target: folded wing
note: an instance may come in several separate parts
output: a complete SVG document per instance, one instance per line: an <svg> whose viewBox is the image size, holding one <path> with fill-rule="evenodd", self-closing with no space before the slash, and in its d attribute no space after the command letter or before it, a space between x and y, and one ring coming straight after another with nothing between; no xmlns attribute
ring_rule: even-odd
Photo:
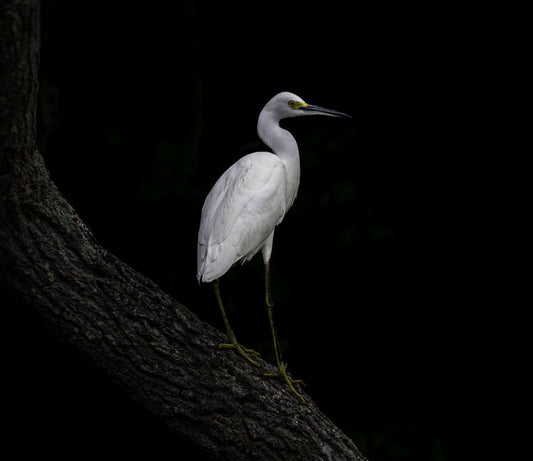
<svg viewBox="0 0 533 461"><path fill-rule="evenodd" d="M275 228L282 220L287 210L286 194L287 186L287 176L284 164L276 155L266 152L258 152L243 157L230 167L219 179L208 194L204 203L198 237L197 267L198 267L197 277L199 281L210 282L222 276L234 263L251 259L262 247Z"/></svg>

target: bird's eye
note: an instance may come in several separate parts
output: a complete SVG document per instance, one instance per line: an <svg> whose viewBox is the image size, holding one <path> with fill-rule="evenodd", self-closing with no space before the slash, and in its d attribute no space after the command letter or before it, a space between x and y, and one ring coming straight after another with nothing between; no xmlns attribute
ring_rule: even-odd
<svg viewBox="0 0 533 461"><path fill-rule="evenodd" d="M296 101L292 100L291 99L288 103L289 105L292 109L296 109L297 108L297 104Z"/></svg>

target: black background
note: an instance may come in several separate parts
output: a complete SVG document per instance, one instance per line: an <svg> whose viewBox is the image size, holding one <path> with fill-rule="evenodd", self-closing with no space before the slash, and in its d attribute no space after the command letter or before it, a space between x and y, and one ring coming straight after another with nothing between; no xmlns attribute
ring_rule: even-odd
<svg viewBox="0 0 533 461"><path fill-rule="evenodd" d="M353 121L313 116L284 122L300 144L302 176L298 198L276 233L272 262L272 281L277 323L292 376L306 380L310 395L336 424L348 434L370 460L448 460L461 449L465 432L474 437L469 418L478 398L475 373L484 360L476 334L483 329L479 314L483 307L477 300L479 254L484 228L476 224L478 157L471 134L476 124L475 109L485 81L476 70L485 43L476 26L484 18L463 8L424 4L320 2L247 3L207 2L42 2L41 92L39 110L39 143L53 180L106 248L153 280L209 323L223 328L212 292L196 282L196 239L202 202L217 177L239 157L255 149L257 116L263 105L278 91L292 91L310 103L353 114ZM21 453L37 451L61 459L91 459L100 454L165 457L172 441L165 429L120 394L86 359L53 337L33 311L20 306L7 311L8 339L13 348L8 365L14 372L13 439ZM230 319L240 341L273 361L267 320L263 308L263 267L259 256L249 264L232 269L220 282ZM194 449L183 442L183 454Z"/></svg>

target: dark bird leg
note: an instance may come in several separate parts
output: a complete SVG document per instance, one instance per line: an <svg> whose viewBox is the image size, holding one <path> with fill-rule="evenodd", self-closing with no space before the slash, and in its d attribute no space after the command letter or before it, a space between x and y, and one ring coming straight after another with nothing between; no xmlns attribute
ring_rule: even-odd
<svg viewBox="0 0 533 461"><path fill-rule="evenodd" d="M259 363L250 358L248 354L252 354L260 357L260 353L248 348L242 346L238 342L234 333L229 324L221 298L218 278L212 284L222 315L230 343L223 343L219 344L219 349L234 349L247 360L254 365L259 366Z"/></svg>
<svg viewBox="0 0 533 461"><path fill-rule="evenodd" d="M294 386L296 384L306 385L302 380L295 380L288 376L287 371L287 364L284 364L281 353L281 348L273 319L272 311L273 305L270 287L270 269L269 262L265 262L265 286L266 292L265 301L265 305L269 321L273 339L274 350L275 352L278 369L278 373L269 374L264 374L265 377L274 378L278 378L284 381L289 387L292 392L305 404L305 400Z"/></svg>

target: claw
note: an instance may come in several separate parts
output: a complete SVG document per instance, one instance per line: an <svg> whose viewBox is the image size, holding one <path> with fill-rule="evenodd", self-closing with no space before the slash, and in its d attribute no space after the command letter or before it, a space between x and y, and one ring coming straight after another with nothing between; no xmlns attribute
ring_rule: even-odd
<svg viewBox="0 0 533 461"><path fill-rule="evenodd" d="M292 392L300 399L302 403L306 403L305 399L302 396L295 388L294 385L297 384L302 385L305 389L306 385L302 380L295 380L288 376L287 371L288 364L281 364L281 366L278 366L278 373L265 373L264 376L270 378L277 378L283 380L289 387Z"/></svg>
<svg viewBox="0 0 533 461"><path fill-rule="evenodd" d="M248 361L252 364L259 367L259 363L249 357L248 354L253 354L259 357L261 354L252 349L245 347L241 345L235 340L235 342L229 343L222 343L218 345L219 349L236 349L236 351Z"/></svg>

